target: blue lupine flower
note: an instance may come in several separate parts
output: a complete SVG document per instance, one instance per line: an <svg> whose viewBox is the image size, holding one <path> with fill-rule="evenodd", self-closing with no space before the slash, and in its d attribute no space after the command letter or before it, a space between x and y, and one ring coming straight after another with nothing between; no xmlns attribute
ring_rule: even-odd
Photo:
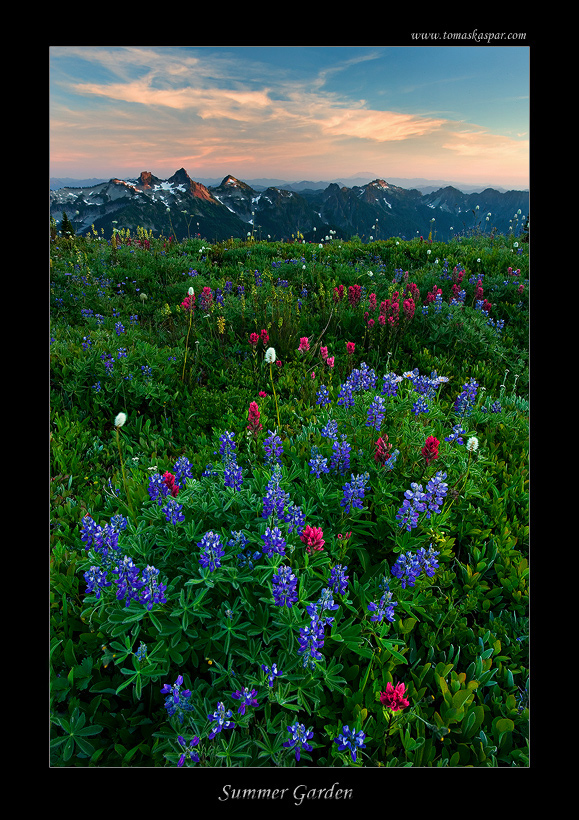
<svg viewBox="0 0 579 820"><path fill-rule="evenodd" d="M316 478L320 478L321 474L330 472L327 462L327 458L320 455L317 447L313 446L311 453L312 456L309 462L310 469L310 473L316 475Z"/></svg>
<svg viewBox="0 0 579 820"><path fill-rule="evenodd" d="M167 586L158 582L159 570L152 566L148 566L142 571L141 586L139 593L139 602L146 605L149 612L155 603L166 603L166 598L164 594Z"/></svg>
<svg viewBox="0 0 579 820"><path fill-rule="evenodd" d="M444 440L448 442L455 442L460 445L464 444L464 440L462 439L462 435L466 435L466 431L462 428L460 424L453 425L453 432L448 436Z"/></svg>
<svg viewBox="0 0 579 820"><path fill-rule="evenodd" d="M180 456L175 463L173 469L175 476L175 480L178 485L181 485L185 483L186 479L193 477L192 472L192 466L188 458L184 456Z"/></svg>
<svg viewBox="0 0 579 820"><path fill-rule="evenodd" d="M386 589L381 597L379 602L370 602L367 607L367 610L374 613L370 619L371 621L381 623L385 618L392 623L395 619L394 610L393 608L398 605L397 602L392 600L392 594L386 584Z"/></svg>
<svg viewBox="0 0 579 820"><path fill-rule="evenodd" d="M262 547L263 553L270 557L275 553L282 555L285 554L286 541L281 531L278 526L270 527L268 526L262 538L264 542L264 546Z"/></svg>
<svg viewBox="0 0 579 820"><path fill-rule="evenodd" d="M232 538L228 542L228 546L231 546L233 548L238 548L243 551L248 543L248 539L242 531L231 531Z"/></svg>
<svg viewBox="0 0 579 820"><path fill-rule="evenodd" d="M426 491L424 500L428 507L426 516L429 520L432 512L437 513L440 511L440 505L447 494L448 490L448 486L444 481L448 474L439 471L429 481L426 486Z"/></svg>
<svg viewBox="0 0 579 820"><path fill-rule="evenodd" d="M88 513L83 518L81 526L81 540L85 543L87 551L94 544L96 544L101 533L101 528Z"/></svg>
<svg viewBox="0 0 579 820"><path fill-rule="evenodd" d="M91 566L89 570L84 573L84 578L87 584L86 594L94 594L98 600L100 599L102 589L111 585L111 581L107 581L107 571L103 571L99 566Z"/></svg>
<svg viewBox="0 0 579 820"><path fill-rule="evenodd" d="M330 419L325 426L321 429L321 435L326 438L333 440L337 440L338 436L337 429L337 421L334 419Z"/></svg>
<svg viewBox="0 0 579 820"><path fill-rule="evenodd" d="M405 498L411 502L421 512L426 509L425 494L423 491L422 485L412 482L409 490L406 490L404 494Z"/></svg>
<svg viewBox="0 0 579 820"><path fill-rule="evenodd" d="M345 574L348 568L347 566L338 565L332 567L330 575L329 584L330 588L337 594L344 595L346 592L348 584L348 576Z"/></svg>
<svg viewBox="0 0 579 820"><path fill-rule="evenodd" d="M236 459L236 451L235 434L231 432L226 431L219 437L220 444L219 451L222 457L223 463L227 463L231 458Z"/></svg>
<svg viewBox="0 0 579 820"><path fill-rule="evenodd" d="M208 720L217 721L217 725L213 727L207 738L211 739L214 737L224 729L235 728L235 724L231 719L233 716L231 710L226 710L223 702L218 702L216 710L213 714L208 715Z"/></svg>
<svg viewBox="0 0 579 820"><path fill-rule="evenodd" d="M395 374L395 373L392 372L384 374L383 379L383 384L381 394L391 397L397 395L399 383L402 381L402 377Z"/></svg>
<svg viewBox="0 0 579 820"><path fill-rule="evenodd" d="M401 581L401 585L403 589L407 586L414 587L415 583L421 572L422 568L420 561L416 555L409 552L405 554L399 555L396 562L390 572Z"/></svg>
<svg viewBox="0 0 579 820"><path fill-rule="evenodd" d="M118 600L125 600L125 605L127 608L132 600L139 600L140 591L143 584L139 576L139 569L134 564L131 557L125 555L122 559L120 559L112 570L112 574L116 575L117 594L116 596Z"/></svg>
<svg viewBox="0 0 579 820"><path fill-rule="evenodd" d="M357 749L365 748L364 741L366 737L365 733L359 729L359 731L351 730L348 725L342 727L342 732L333 741L338 744L338 750L343 751L348 748L351 753L352 760L356 762Z"/></svg>
<svg viewBox="0 0 579 820"><path fill-rule="evenodd" d="M317 392L316 397L316 405L324 407L331 403L331 401L327 387L325 385L321 385Z"/></svg>
<svg viewBox="0 0 579 820"><path fill-rule="evenodd" d="M271 668L264 664L261 665L261 669L265 672L268 677L268 684L270 688L273 688L275 678L282 675L283 671L277 669L276 663L273 663Z"/></svg>
<svg viewBox="0 0 579 820"><path fill-rule="evenodd" d="M221 566L220 558L225 554L222 545L220 535L209 530L196 545L203 549L198 562L205 568L208 567L212 573L217 567Z"/></svg>
<svg viewBox="0 0 579 820"><path fill-rule="evenodd" d="M409 532L418 526L418 521L421 510L417 509L412 502L405 498L395 517L399 522L399 526L405 528Z"/></svg>
<svg viewBox="0 0 579 820"><path fill-rule="evenodd" d="M82 348L86 350L90 348L92 344L92 342L90 338L85 336L82 341Z"/></svg>
<svg viewBox="0 0 579 820"><path fill-rule="evenodd" d="M384 405L384 401L380 396L376 396L372 402L367 412L366 426L372 427L379 431L383 422L386 410Z"/></svg>
<svg viewBox="0 0 579 820"><path fill-rule="evenodd" d="M224 469L224 485L237 491L241 489L243 482L242 470L235 460L231 459L226 465Z"/></svg>
<svg viewBox="0 0 579 820"><path fill-rule="evenodd" d="M464 384L461 392L455 401L454 408L454 413L460 416L469 416L472 411L472 407L475 401L479 385L473 378L469 382Z"/></svg>
<svg viewBox="0 0 579 820"><path fill-rule="evenodd" d="M125 329L121 322L117 322L115 325L115 332L119 335L123 334L125 331Z"/></svg>
<svg viewBox="0 0 579 820"><path fill-rule="evenodd" d="M242 690L238 690L232 693L232 698L242 701L237 712L242 715L245 715L246 706L250 706L255 707L260 705L256 699L257 691L254 687L251 691L247 686Z"/></svg>
<svg viewBox="0 0 579 820"><path fill-rule="evenodd" d="M281 478L281 469L278 465L274 465L272 474L267 486L263 502L262 518L266 518L273 516L283 520L285 506L289 503L289 494L283 491L280 486Z"/></svg>
<svg viewBox="0 0 579 820"><path fill-rule="evenodd" d="M272 579L272 588L274 603L279 607L286 606L290 609L298 599L297 586L298 581L297 578L289 566L280 566L277 572Z"/></svg>
<svg viewBox="0 0 579 820"><path fill-rule="evenodd" d="M345 510L346 514L350 513L353 507L363 509L362 501L364 497L367 482L369 478L368 472L354 476L352 473L350 482L346 483L342 489L344 494L340 504Z"/></svg>
<svg viewBox="0 0 579 820"><path fill-rule="evenodd" d="M199 754L192 749L197 746L200 741L199 737L195 736L190 740L189 746L187 746L186 742L181 735L177 739L181 747L183 747L183 752L180 757L177 766L182 767L187 759L192 761L198 763L200 759Z"/></svg>
<svg viewBox="0 0 579 820"><path fill-rule="evenodd" d="M292 530L302 531L305 525L305 515L301 507L297 506L292 502L290 502L286 513L283 518L288 525L288 534L291 534Z"/></svg>
<svg viewBox="0 0 579 820"><path fill-rule="evenodd" d="M295 757L296 761L300 761L300 756L301 750L311 751L313 747L306 742L313 737L313 730L307 730L304 725L296 722L293 726L288 726L287 729L290 734L290 740L283 743L283 747L289 747L295 749Z"/></svg>
<svg viewBox="0 0 579 820"><path fill-rule="evenodd" d="M192 711L194 707L189 701L191 695L191 691L187 689L182 689L183 680L183 676L179 674L174 684L164 684L161 690L161 694L167 694L168 696L165 700L165 707L170 717L176 716L182 724L184 720L185 712Z"/></svg>
<svg viewBox="0 0 579 820"><path fill-rule="evenodd" d="M283 446L280 437L276 434L268 430L269 436L264 440L265 460L265 464L279 464L281 453L283 453Z"/></svg>
<svg viewBox="0 0 579 820"><path fill-rule="evenodd" d="M415 415L419 415L421 413L427 414L429 410L429 406L425 398L421 397L413 404L412 411Z"/></svg>
<svg viewBox="0 0 579 820"><path fill-rule="evenodd" d="M347 441L345 435L341 435L341 441L335 440L332 445L332 454L330 462L330 468L343 475L350 467L350 455L352 447Z"/></svg>
<svg viewBox="0 0 579 820"><path fill-rule="evenodd" d="M134 654L137 659L141 662L145 662L147 658L148 650L147 645L142 641L141 641L137 650Z"/></svg>
<svg viewBox="0 0 579 820"><path fill-rule="evenodd" d="M169 497L162 509L168 523L176 524L185 520L184 514L182 513L183 505L178 503L175 497Z"/></svg>
<svg viewBox="0 0 579 820"><path fill-rule="evenodd" d="M303 655L302 663L304 667L309 666L314 669L316 660L322 660L322 656L319 650L324 644L324 625L314 616L310 620L310 624L300 628L298 655Z"/></svg>
<svg viewBox="0 0 579 820"><path fill-rule="evenodd" d="M253 568L255 562L259 560L262 556L262 552L256 551L252 552L249 550L247 555L244 551L249 543L247 537L240 531L232 531L233 538L228 541L228 546L241 550L237 555L237 560L240 567L247 565L249 569Z"/></svg>
<svg viewBox="0 0 579 820"><path fill-rule="evenodd" d="M412 382L414 390L418 393L426 398L430 398L434 397L438 383L438 377L430 378L425 375L420 375L416 368L413 372Z"/></svg>
<svg viewBox="0 0 579 820"><path fill-rule="evenodd" d="M354 407L354 399L352 393L352 384L348 381L341 385L337 400L337 404L342 406L349 407Z"/></svg>
<svg viewBox="0 0 579 820"><path fill-rule="evenodd" d="M110 525L111 525L115 532L119 532L124 531L127 527L128 523L127 518L120 514L116 514L111 517Z"/></svg>
<svg viewBox="0 0 579 820"><path fill-rule="evenodd" d="M354 369L347 380L353 392L366 391L375 388L376 382L376 375L374 370L368 367L366 363L362 362L359 369Z"/></svg>
<svg viewBox="0 0 579 820"><path fill-rule="evenodd" d="M434 550L431 543L428 550L421 548L417 551L417 558L423 570L427 576L432 577L439 565L437 560L437 557L440 553Z"/></svg>
<svg viewBox="0 0 579 820"><path fill-rule="evenodd" d="M148 491L151 500L157 500L158 505L162 505L164 498L168 495L170 491L161 474L157 472L150 477Z"/></svg>
<svg viewBox="0 0 579 820"><path fill-rule="evenodd" d="M312 619L316 619L322 626L331 625L334 620L334 616L329 616L322 614L326 611L334 611L339 608L339 604L335 604L333 600L333 590L328 587L323 589L317 602L309 604L305 609Z"/></svg>
<svg viewBox="0 0 579 820"><path fill-rule="evenodd" d="M383 466L384 470L388 471L392 470L395 464L400 453L399 449L395 449L390 452L389 456Z"/></svg>

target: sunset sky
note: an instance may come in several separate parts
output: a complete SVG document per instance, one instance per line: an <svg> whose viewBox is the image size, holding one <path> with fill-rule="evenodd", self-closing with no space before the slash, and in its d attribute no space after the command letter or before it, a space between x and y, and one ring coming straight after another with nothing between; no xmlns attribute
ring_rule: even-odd
<svg viewBox="0 0 579 820"><path fill-rule="evenodd" d="M132 178L146 170L164 179L183 166L193 179L233 177L241 179L326 180L364 174L385 178L426 178L520 189L529 187L529 47L453 46L52 46L49 50L50 102L50 177Z"/></svg>

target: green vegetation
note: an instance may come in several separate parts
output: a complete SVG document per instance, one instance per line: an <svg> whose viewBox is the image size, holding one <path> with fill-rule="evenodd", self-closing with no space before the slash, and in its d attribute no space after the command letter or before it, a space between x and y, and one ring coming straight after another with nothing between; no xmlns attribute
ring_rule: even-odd
<svg viewBox="0 0 579 820"><path fill-rule="evenodd" d="M213 246L197 238L177 243L139 231L115 231L112 237L51 234L50 301L51 500L50 565L51 765L58 767L273 766L528 767L528 247L523 238L478 235L445 242L394 239L374 242L276 243L231 240Z"/></svg>

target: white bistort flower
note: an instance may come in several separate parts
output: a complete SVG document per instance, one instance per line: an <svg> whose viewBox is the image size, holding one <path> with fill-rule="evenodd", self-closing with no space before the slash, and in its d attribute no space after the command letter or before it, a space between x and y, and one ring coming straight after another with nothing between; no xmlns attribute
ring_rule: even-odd
<svg viewBox="0 0 579 820"><path fill-rule="evenodd" d="M473 436L467 440L467 444L466 445L467 451L472 452L476 451L478 448L478 440L477 438Z"/></svg>
<svg viewBox="0 0 579 820"><path fill-rule="evenodd" d="M115 421L115 427L121 427L125 424L127 417L125 413L121 412L116 416Z"/></svg>
<svg viewBox="0 0 579 820"><path fill-rule="evenodd" d="M268 348L265 354L265 360L266 362L271 364L275 363L276 359L276 353L274 347L269 347L271 348Z"/></svg>

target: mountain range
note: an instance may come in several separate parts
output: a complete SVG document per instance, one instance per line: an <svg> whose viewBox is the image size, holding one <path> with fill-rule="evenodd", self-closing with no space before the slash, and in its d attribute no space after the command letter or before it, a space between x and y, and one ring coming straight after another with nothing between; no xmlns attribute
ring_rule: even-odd
<svg viewBox="0 0 579 820"><path fill-rule="evenodd" d="M500 191L490 188L474 192L464 192L451 185L437 188L424 183L422 189L402 187L380 178L361 184L364 177L350 179L350 186L341 184L346 181L286 183L282 180L252 180L250 184L228 175L215 185L194 181L182 167L165 181L144 170L137 179L81 180L76 184L57 187L59 181L51 179L50 214L59 225L65 212L78 235L94 229L109 236L114 228L144 228L156 235L174 235L180 240L197 234L209 241L222 241L231 237L244 238L251 234L257 239L290 240L301 234L305 241L321 241L329 234L346 240L357 234L363 241L396 236L407 239L430 235L444 241L475 228L507 234L511 228L519 232L529 213L529 191Z"/></svg>

